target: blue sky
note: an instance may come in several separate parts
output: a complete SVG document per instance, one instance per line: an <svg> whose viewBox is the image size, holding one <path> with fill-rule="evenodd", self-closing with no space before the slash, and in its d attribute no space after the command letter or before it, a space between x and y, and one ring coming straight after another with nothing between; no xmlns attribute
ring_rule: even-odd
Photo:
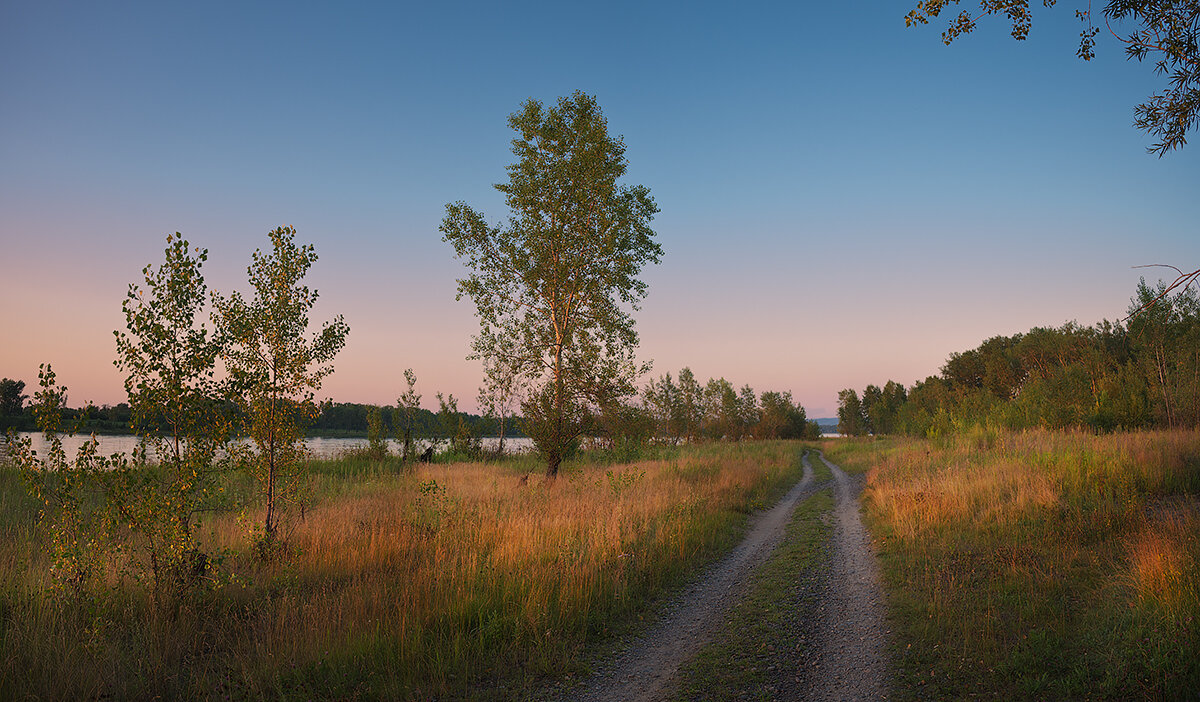
<svg viewBox="0 0 1200 702"><path fill-rule="evenodd" d="M122 295L145 264L161 260L165 235L176 230L210 251L210 287L245 290L244 268L271 228L292 223L321 256L310 278L323 295L315 320L344 313L352 336L322 394L344 401L394 402L406 367L414 367L426 396L451 391L472 409L479 367L463 360L476 325L470 303L453 301L460 266L436 230L447 202L463 199L497 222L507 214L493 188L512 159L506 117L529 97L549 101L578 89L598 96L611 129L626 138L630 182L648 185L662 210L654 222L666 256L644 275L651 289L639 319L642 357L655 360L655 374L689 364L698 375L793 392L814 416L833 413L837 389L893 379L907 384L936 372L946 356L993 336L1076 319L1084 324L1122 315L1145 262L1199 266L1200 159L1194 146L1161 159L1144 153L1152 139L1132 126L1133 106L1163 84L1148 65L1126 62L1120 44L1101 35L1096 61L1079 61L1074 7L1036 8L1030 40L1015 43L1002 22L987 22L948 48L939 41L940 27L904 28L904 2L688 4L392 3L36 3L0 6L0 242L10 263L0 281L0 325L18 332L0 348L0 375L35 382L37 362L52 361L75 401L120 402L122 381L111 364Z"/></svg>

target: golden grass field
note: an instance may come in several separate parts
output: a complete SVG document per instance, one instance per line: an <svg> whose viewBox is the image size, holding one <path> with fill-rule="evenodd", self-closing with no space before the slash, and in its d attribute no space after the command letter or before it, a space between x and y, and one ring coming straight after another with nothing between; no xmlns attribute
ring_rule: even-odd
<svg viewBox="0 0 1200 702"><path fill-rule="evenodd" d="M1044 432L1006 433L981 430L940 442L896 439L828 442L826 452L835 461L869 470L864 502L879 547L897 636L901 696L911 699L981 697L996 699L1184 699L1200 690L1200 432L1145 432L1104 435Z"/></svg>
<svg viewBox="0 0 1200 702"><path fill-rule="evenodd" d="M194 698L271 699L509 699L527 696L553 680L581 675L590 659L649 614L672 587L735 543L748 512L768 505L799 477L800 444L785 442L710 443L662 451L653 459L617 465L598 455L574 461L553 484L545 483L532 459L422 466L408 473L392 463L350 459L311 464L316 504L287 536L288 550L271 562L252 556L256 510L213 514L202 523L202 546L220 557L215 580L168 607L153 606L145 590L113 561L106 587L80 600L52 595L45 532L35 523L36 507L14 469L0 469L0 699ZM883 566L893 633L898 699L1187 699L1200 685L1200 436L1196 431L1108 434L978 431L937 441L898 439L823 441L821 449L848 472L867 472L864 508ZM250 480L233 474L228 490L244 491Z"/></svg>
<svg viewBox="0 0 1200 702"><path fill-rule="evenodd" d="M114 568L108 589L81 603L48 597L49 567L34 511L14 471L5 469L0 497L0 697L7 699L195 697L341 699L468 697L504 699L530 691L550 677L580 672L582 656L636 621L653 599L734 542L747 513L772 501L799 477L799 445L783 442L686 446L661 458L621 466L578 460L550 485L524 461L421 466L410 473L391 473L377 465L314 464L317 503L287 537L288 553L270 564L252 558L248 532L258 513L221 514L202 522L203 548L224 555L217 584L189 596L167 612L151 606L143 590Z"/></svg>

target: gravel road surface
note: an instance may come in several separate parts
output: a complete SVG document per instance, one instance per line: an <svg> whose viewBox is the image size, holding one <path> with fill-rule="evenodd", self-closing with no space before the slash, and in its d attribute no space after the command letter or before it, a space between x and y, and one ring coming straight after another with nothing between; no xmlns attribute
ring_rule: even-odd
<svg viewBox="0 0 1200 702"><path fill-rule="evenodd" d="M834 477L833 535L821 567L797 575L801 608L794 623L807 643L779 669L790 670L767 695L773 700L886 700L889 694L886 612L878 567L860 512L858 497L864 478L860 475L852 478L821 455ZM744 541L682 592L666 608L662 618L645 633L598 667L596 674L579 687L559 695L558 699L586 702L654 702L671 698L676 693L678 669L712 639L731 605L743 595L754 567L766 560L781 541L796 504L829 483L814 484L813 471L805 455L803 477L774 508L753 516ZM746 692L749 697L761 698L761 693Z"/></svg>
<svg viewBox="0 0 1200 702"><path fill-rule="evenodd" d="M878 568L868 534L862 522L858 498L863 476L852 478L822 456L834 475L836 504L834 512L834 554L825 588L825 605L821 612L816 659L809 680L812 686L807 700L887 700L889 682L886 649L885 603Z"/></svg>
<svg viewBox="0 0 1200 702"><path fill-rule="evenodd" d="M729 555L711 567L668 605L662 619L645 634L600 668L583 689L562 698L584 702L648 702L666 698L674 691L678 668L707 643L715 626L720 624L723 614L742 592L747 578L754 566L766 559L780 541L796 504L814 491L812 468L805 461L803 477L775 506L752 517L746 537Z"/></svg>

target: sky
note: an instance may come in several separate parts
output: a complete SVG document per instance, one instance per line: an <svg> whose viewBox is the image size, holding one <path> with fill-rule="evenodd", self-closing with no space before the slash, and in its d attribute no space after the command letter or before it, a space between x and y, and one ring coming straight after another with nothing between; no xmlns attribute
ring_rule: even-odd
<svg viewBox="0 0 1200 702"><path fill-rule="evenodd" d="M1133 127L1133 106L1166 84L1148 64L1126 61L1121 44L1102 33L1093 62L1075 58L1080 28L1070 4L1035 9L1031 37L1016 43L999 19L946 47L937 26L905 28L906 2L576 3L47 2L0 4L0 375L25 380L32 395L39 363L51 362L73 405L124 401L112 332L125 326L120 302L145 265L161 263L168 232L210 250L204 274L211 290L246 292L249 257L278 225L291 224L319 256L306 281L320 292L313 325L342 314L352 331L319 395L343 402L393 404L411 367L429 408L440 390L474 412L480 365L465 359L478 324L470 300L455 301L456 281L467 273L438 231L447 203L463 200L499 224L509 215L495 185L513 160L506 118L528 98L551 102L578 89L597 97L613 134L623 135L629 167L624 183L647 185L661 210L653 223L664 259L642 272L649 293L636 317L640 359L653 361L652 376L689 366L697 376L792 393L812 417L834 416L838 389L894 380L908 385L938 371L950 353L975 347L986 338L1074 320L1084 324L1123 317L1139 278L1164 275L1136 264L1200 265L1200 145L1159 158L1145 152L1153 138Z"/></svg>

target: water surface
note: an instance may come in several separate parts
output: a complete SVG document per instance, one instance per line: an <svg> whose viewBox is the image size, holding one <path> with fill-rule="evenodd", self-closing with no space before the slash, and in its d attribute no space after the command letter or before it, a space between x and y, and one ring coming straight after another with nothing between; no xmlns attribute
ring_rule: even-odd
<svg viewBox="0 0 1200 702"><path fill-rule="evenodd" d="M327 438L314 437L305 439L305 444L314 458L326 459L335 458L349 450L367 447L368 441L364 438ZM106 455L117 453L131 454L137 446L137 437L130 435L96 435L99 445L99 453ZM79 434L72 436L62 436L63 445L68 458L75 456L79 448L93 437L87 434ZM532 450L531 438L505 438L504 446L506 453L514 453ZM48 450L48 443L40 432L20 432L19 436L32 439L32 447L41 457ZM494 450L500 440L495 437L482 438L484 449ZM394 454L399 452L399 442L389 440L389 450ZM418 441L418 450L423 450L428 446L428 442ZM4 442L0 439L0 455L5 452Z"/></svg>

